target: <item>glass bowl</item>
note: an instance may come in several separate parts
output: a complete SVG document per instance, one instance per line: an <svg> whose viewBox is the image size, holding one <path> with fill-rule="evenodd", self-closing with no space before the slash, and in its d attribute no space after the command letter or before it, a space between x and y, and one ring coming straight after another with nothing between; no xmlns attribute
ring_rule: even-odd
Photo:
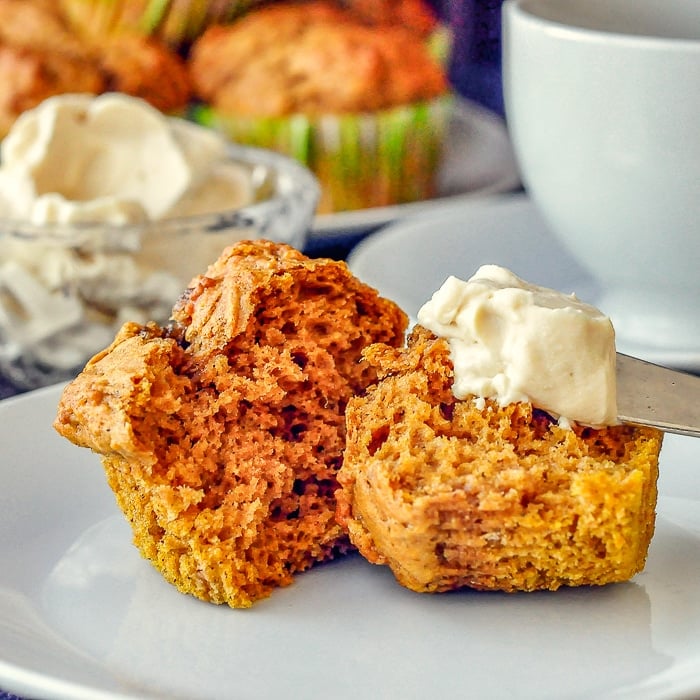
<svg viewBox="0 0 700 700"><path fill-rule="evenodd" d="M229 157L249 170L256 201L246 206L228 211L121 226L105 224L35 225L0 219L0 373L18 388L30 389L70 379L78 373L88 359L108 345L124 321L164 323L168 320L172 306L194 276L204 272L225 247L241 240L266 239L285 243L302 250L318 204L320 190L316 178L297 161L272 151L231 144Z"/></svg>

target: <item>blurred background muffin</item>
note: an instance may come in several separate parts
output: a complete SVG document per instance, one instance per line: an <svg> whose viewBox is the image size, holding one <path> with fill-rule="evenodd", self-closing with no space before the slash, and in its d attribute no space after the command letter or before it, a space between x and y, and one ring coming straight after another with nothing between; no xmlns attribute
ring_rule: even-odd
<svg viewBox="0 0 700 700"><path fill-rule="evenodd" d="M401 2L354 0L334 3L329 0L273 2L252 10L234 22L210 27L193 45L188 62L195 96L201 101L193 113L197 120L222 131L235 141L275 149L297 158L314 172L323 186L319 212L348 210L412 201L431 197L450 105L448 84L441 64L431 55L425 40L435 22L427 5L420 5L422 13L408 13L418 24L414 29L396 19L409 8Z"/></svg>
<svg viewBox="0 0 700 700"><path fill-rule="evenodd" d="M122 33L107 38L95 36L89 38L78 35L56 3L50 0L0 0L0 137L4 136L20 114L35 107L49 97L67 93L98 93L116 91L143 98L162 111L170 113L183 112L191 98L190 78L184 59L162 43L139 35Z"/></svg>
<svg viewBox="0 0 700 700"><path fill-rule="evenodd" d="M432 197L451 103L445 63L435 54L442 28L428 0L0 0L0 139L20 114L57 94L120 92L141 98L165 113L186 115L221 132L237 143L271 149L296 158L319 178L323 191L318 211L323 213L411 202Z"/></svg>

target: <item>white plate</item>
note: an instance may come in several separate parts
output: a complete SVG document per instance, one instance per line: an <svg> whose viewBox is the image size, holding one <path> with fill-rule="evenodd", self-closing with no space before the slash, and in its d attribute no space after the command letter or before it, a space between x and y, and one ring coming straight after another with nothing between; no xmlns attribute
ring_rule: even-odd
<svg viewBox="0 0 700 700"><path fill-rule="evenodd" d="M400 587L386 568L373 566L357 556L317 567L247 611L214 606L183 595L167 584L130 544L130 530L115 504L96 455L65 442L50 428L61 388L53 387L0 402L1 481L0 498L0 688L35 698L68 700L264 698L345 699L380 698L384 700L489 698L669 698L700 691L700 440L669 435L663 449L658 523L646 570L630 582L601 588L564 589L555 593L505 594L468 591L439 595L418 595Z"/></svg>
<svg viewBox="0 0 700 700"><path fill-rule="evenodd" d="M471 199L475 197L512 190L520 186L520 177L504 122L499 116L475 104L461 99L457 104L447 139L448 146L438 172L438 198L405 204L320 215L315 218L310 236L311 240L330 240L355 233L373 229L405 216L432 210L440 204Z"/></svg>
<svg viewBox="0 0 700 700"><path fill-rule="evenodd" d="M526 280L567 292L575 292L580 299L596 304L601 289L555 239L528 197L522 194L510 194L485 198L481 200L444 207L439 211L392 224L361 241L352 252L348 260L350 268L358 277L401 305L408 314L414 317L420 307L441 285L449 274L464 278L472 275L481 264L494 263L509 268ZM654 348L626 342L618 336L618 350L656 363L693 371L700 372L700 351L676 350L671 346Z"/></svg>

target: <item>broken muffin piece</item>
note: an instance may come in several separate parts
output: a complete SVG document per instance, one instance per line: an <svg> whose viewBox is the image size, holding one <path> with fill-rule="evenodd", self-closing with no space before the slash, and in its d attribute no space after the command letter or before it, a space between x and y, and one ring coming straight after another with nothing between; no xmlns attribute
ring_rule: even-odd
<svg viewBox="0 0 700 700"><path fill-rule="evenodd" d="M388 565L401 584L417 592L435 592L467 587L484 590L523 591L626 581L643 569L654 528L659 454L663 433L654 429L619 425L597 429L576 425L562 428L551 416L523 401L501 406L494 400L456 399L453 392L453 367L448 342L417 325L403 350L375 344L364 355L380 376L378 384L350 401L346 415L348 427L347 446L339 478L343 488L338 494L338 515L362 555L373 563Z"/></svg>
<svg viewBox="0 0 700 700"><path fill-rule="evenodd" d="M266 242L244 242L228 248L206 273L196 278L174 308L170 327L125 325L108 349L95 356L62 395L54 427L66 438L101 454L108 481L132 526L136 546L178 590L212 602L243 608L292 581L293 574L347 550L350 545L335 517L337 477L345 445L344 413L348 400L376 378L375 370L360 358L363 349L372 342L402 345L407 319L403 311L352 276L343 262L310 259L288 246Z"/></svg>

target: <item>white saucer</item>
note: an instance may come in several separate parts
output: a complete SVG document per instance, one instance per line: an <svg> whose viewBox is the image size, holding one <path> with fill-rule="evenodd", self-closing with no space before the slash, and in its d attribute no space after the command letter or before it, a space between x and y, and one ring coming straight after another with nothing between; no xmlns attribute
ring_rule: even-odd
<svg viewBox="0 0 700 700"><path fill-rule="evenodd" d="M563 248L553 236L527 196L519 193L485 198L477 201L444 206L429 213L394 223L369 236L354 249L348 260L350 268L358 277L398 303L409 315L415 317L418 310L442 284L449 274L464 278L471 276L481 264L492 263L507 267L526 280L566 292L574 292L582 300L596 304L601 291L597 284ZM671 347L655 348L628 343L618 336L617 343L619 351L659 364L696 372L700 370L700 351L677 350Z"/></svg>
<svg viewBox="0 0 700 700"><path fill-rule="evenodd" d="M520 177L504 121L501 117L478 105L465 100L459 100L453 114L447 139L448 144L437 174L438 198L404 204L320 215L316 216L310 234L310 240L328 241L376 228L407 216L430 211L445 203L463 202L477 197L511 191L520 185Z"/></svg>

